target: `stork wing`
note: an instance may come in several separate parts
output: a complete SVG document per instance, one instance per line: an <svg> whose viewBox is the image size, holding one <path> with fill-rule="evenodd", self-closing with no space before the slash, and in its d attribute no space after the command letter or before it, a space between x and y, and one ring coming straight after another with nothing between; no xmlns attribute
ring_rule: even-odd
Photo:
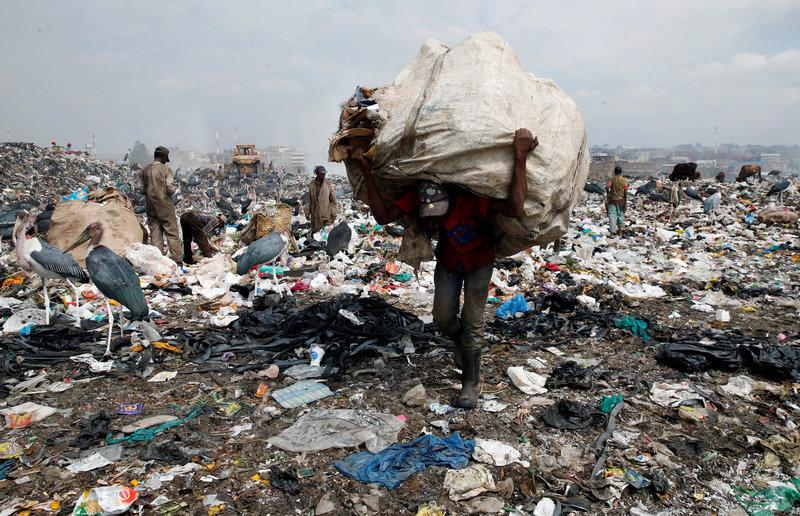
<svg viewBox="0 0 800 516"><path fill-rule="evenodd" d="M240 258L237 267L237 274L243 275L253 267L259 265L270 262L280 255L286 245L280 235L280 234L273 232L251 243L247 248Z"/></svg>
<svg viewBox="0 0 800 516"><path fill-rule="evenodd" d="M120 303L129 309L134 320L140 320L147 316L149 309L139 282L139 277L127 261L104 246L98 246L90 252L86 260L89 273L93 282L104 296Z"/></svg>
<svg viewBox="0 0 800 516"><path fill-rule="evenodd" d="M63 252L58 248L46 242L41 242L42 250L31 252L31 258L47 270L60 275L69 279L76 279L82 282L86 282L90 279L85 271L81 268L72 255Z"/></svg>

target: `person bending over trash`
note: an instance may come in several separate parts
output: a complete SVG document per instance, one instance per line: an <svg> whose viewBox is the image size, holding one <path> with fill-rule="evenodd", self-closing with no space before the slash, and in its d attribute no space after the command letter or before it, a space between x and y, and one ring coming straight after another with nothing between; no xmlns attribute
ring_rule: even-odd
<svg viewBox="0 0 800 516"><path fill-rule="evenodd" d="M610 231L611 234L620 234L624 225L624 213L626 209L627 193L628 186L626 180L622 175L622 169L619 165L614 167L614 175L611 180L607 183L606 189L607 197L607 212L609 217Z"/></svg>
<svg viewBox="0 0 800 516"><path fill-rule="evenodd" d="M481 351L484 343L484 313L495 256L496 242L492 228L492 220L496 213L515 218L522 215L528 186L526 164L528 154L538 146L538 140L526 129L518 129L515 134L513 146L514 163L508 199L500 200L481 197L455 185L423 181L388 207L380 196L369 165L360 148L353 151L352 157L359 165L365 179L369 205L377 222L381 224L391 223L406 215L435 219L438 230L437 262L434 277L433 319L439 331L453 339L456 345L456 365L462 369L462 390L453 405L464 408L476 408L479 389ZM459 318L459 305L462 288L464 292L464 304Z"/></svg>
<svg viewBox="0 0 800 516"><path fill-rule="evenodd" d="M194 210L192 210L181 215L180 220L180 224L183 237L183 262L190 265L195 263L192 251L192 242L196 243L203 257L212 257L217 250L209 241L209 236L219 234L225 226L226 220L225 216L221 213L214 217L206 216Z"/></svg>
<svg viewBox="0 0 800 516"><path fill-rule="evenodd" d="M177 190L173 171L165 164L169 162L169 150L162 146L157 146L154 152L154 161L143 169L140 173L140 191L146 195L146 211L150 236L150 243L163 252L165 235L168 243L170 257L177 263L181 264L181 241L178 231L178 224L174 204L171 198Z"/></svg>

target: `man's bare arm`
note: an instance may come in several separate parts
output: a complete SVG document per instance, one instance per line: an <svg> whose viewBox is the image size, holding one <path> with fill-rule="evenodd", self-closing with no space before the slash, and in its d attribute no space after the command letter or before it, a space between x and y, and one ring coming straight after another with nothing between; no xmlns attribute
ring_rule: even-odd
<svg viewBox="0 0 800 516"><path fill-rule="evenodd" d="M538 138L532 136L531 132L526 129L518 129L515 133L513 146L514 154L514 164L508 198L504 200L494 200L489 203L489 211L512 217L519 217L523 214L524 208L524 202L527 195L528 188L527 181L527 169L526 165L528 155L539 145Z"/></svg>
<svg viewBox="0 0 800 516"><path fill-rule="evenodd" d="M401 218L405 213L398 207L394 205L386 206L377 189L369 163L363 155L363 150L356 148L350 156L358 163L365 180L365 185L367 189L368 202L375 220L380 224L389 224Z"/></svg>

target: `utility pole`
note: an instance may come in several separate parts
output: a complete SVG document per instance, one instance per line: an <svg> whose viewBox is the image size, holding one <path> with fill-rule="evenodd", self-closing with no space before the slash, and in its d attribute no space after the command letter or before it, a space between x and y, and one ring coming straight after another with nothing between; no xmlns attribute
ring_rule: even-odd
<svg viewBox="0 0 800 516"><path fill-rule="evenodd" d="M216 161L218 164L220 160L219 155L219 130L216 130Z"/></svg>
<svg viewBox="0 0 800 516"><path fill-rule="evenodd" d="M234 144L234 148L235 148L237 140L237 128L238 127L234 126L234 136L233 140Z"/></svg>

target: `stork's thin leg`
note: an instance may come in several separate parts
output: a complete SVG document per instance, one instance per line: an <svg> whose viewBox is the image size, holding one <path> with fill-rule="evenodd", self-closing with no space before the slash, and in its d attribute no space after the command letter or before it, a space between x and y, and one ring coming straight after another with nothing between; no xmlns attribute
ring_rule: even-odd
<svg viewBox="0 0 800 516"><path fill-rule="evenodd" d="M111 352L110 349L112 336L113 326L113 322L114 320L111 307L107 298L106 301L106 305L108 318L109 330L108 328L107 348L104 356L111 356Z"/></svg>
<svg viewBox="0 0 800 516"><path fill-rule="evenodd" d="M45 324L48 325L50 324L50 308L49 297L47 287L47 280L44 278L42 278L45 309Z"/></svg>
<svg viewBox="0 0 800 516"><path fill-rule="evenodd" d="M124 326L123 311L123 307L120 303L119 314L118 313L119 318L119 322L118 323L120 327L120 338L124 337Z"/></svg>
<svg viewBox="0 0 800 516"><path fill-rule="evenodd" d="M74 291L76 308L80 308L80 294L78 289L76 285L73 284L70 280L65 278L65 280L70 286L73 290Z"/></svg>

